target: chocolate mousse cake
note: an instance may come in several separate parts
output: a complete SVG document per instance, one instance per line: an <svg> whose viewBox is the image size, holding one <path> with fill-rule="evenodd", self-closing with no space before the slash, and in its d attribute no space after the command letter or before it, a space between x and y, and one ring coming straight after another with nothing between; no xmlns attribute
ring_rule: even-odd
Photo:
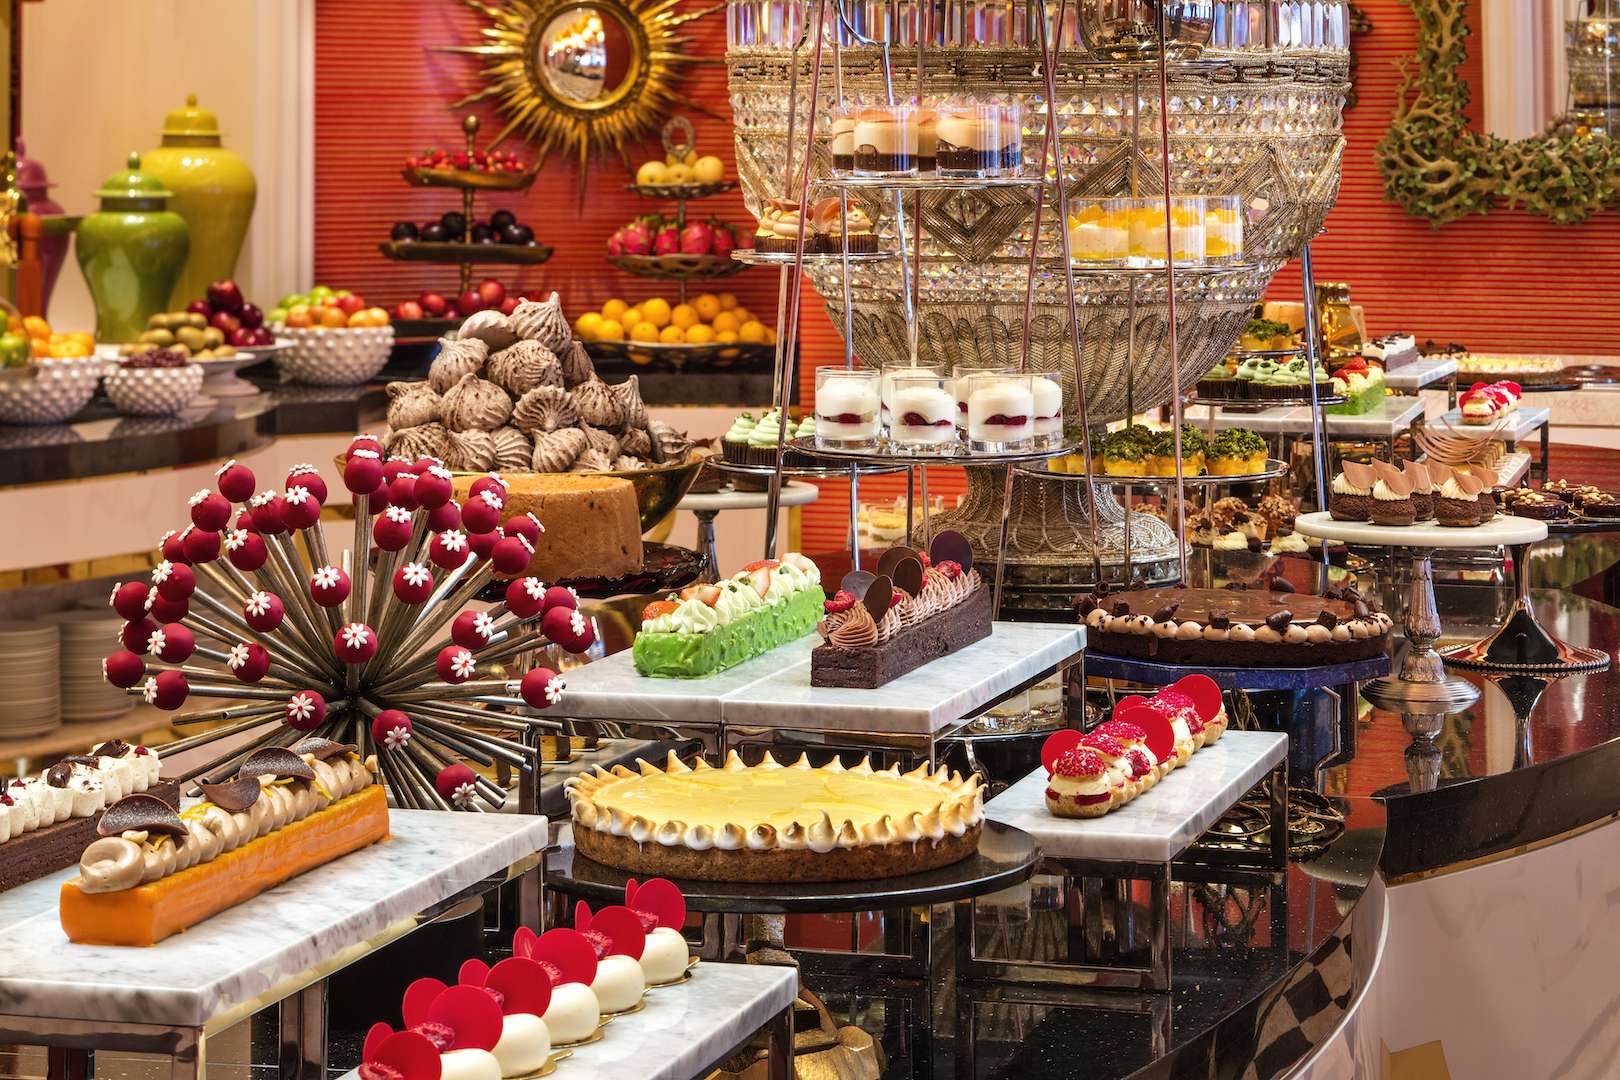
<svg viewBox="0 0 1620 1080"><path fill-rule="evenodd" d="M1221 666L1297 667L1339 663L1373 657L1384 651L1394 622L1352 589L1323 595L1273 591L1168 587L1080 597L1075 603L1079 619L1088 627L1088 652L1164 663Z"/></svg>
<svg viewBox="0 0 1620 1080"><path fill-rule="evenodd" d="M918 167L916 151L918 142L916 110L910 105L864 108L856 115L853 133L854 155L854 170L858 173L882 175L914 174Z"/></svg>

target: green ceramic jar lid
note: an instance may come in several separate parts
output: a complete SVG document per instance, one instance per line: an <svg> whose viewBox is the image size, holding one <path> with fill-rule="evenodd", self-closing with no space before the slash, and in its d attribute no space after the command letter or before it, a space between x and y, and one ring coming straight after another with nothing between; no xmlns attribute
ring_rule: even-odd
<svg viewBox="0 0 1620 1080"><path fill-rule="evenodd" d="M105 202L109 200L146 202L159 204L159 208L172 194L156 176L140 171L140 156L138 152L130 152L126 169L108 178L95 194Z"/></svg>
<svg viewBox="0 0 1620 1080"><path fill-rule="evenodd" d="M185 107L171 111L166 115L162 135L165 141L171 138L191 139L210 138L217 144L220 138L218 118L214 113L198 106L196 93L189 93L187 97Z"/></svg>

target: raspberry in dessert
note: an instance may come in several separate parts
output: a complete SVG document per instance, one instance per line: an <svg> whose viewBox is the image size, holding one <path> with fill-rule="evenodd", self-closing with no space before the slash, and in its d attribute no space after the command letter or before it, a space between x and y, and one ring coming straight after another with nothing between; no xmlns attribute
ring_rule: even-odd
<svg viewBox="0 0 1620 1080"><path fill-rule="evenodd" d="M820 446L844 449L872 448L877 440L880 404L879 372L866 370L859 371L822 367L817 370L815 409L817 442Z"/></svg>
<svg viewBox="0 0 1620 1080"><path fill-rule="evenodd" d="M1030 376L998 376L974 379L968 390L967 430L970 449L986 453L1027 448L1033 439L1035 406Z"/></svg>
<svg viewBox="0 0 1620 1080"><path fill-rule="evenodd" d="M894 377L890 401L889 433L891 444L899 451L914 454L951 453L957 445L955 398L945 388L944 376L924 374Z"/></svg>
<svg viewBox="0 0 1620 1080"><path fill-rule="evenodd" d="M1494 423L1502 417L1518 408L1523 391L1518 383L1505 380L1489 384L1477 382L1459 397L1458 402L1463 423L1469 425L1485 425Z"/></svg>
<svg viewBox="0 0 1620 1080"><path fill-rule="evenodd" d="M1013 375L1014 369L1010 366L990 366L958 365L953 368L953 378L951 386L957 405L957 423L960 428L966 429L968 411L967 400L971 384L977 379L990 376Z"/></svg>
<svg viewBox="0 0 1620 1080"><path fill-rule="evenodd" d="M1032 377L1031 384L1034 407L1034 434L1037 445L1042 448L1056 447L1062 444L1064 436L1063 409L1063 388L1060 376L1055 373L1042 373Z"/></svg>
<svg viewBox="0 0 1620 1080"><path fill-rule="evenodd" d="M895 175L914 175L918 172L917 149L918 144L917 109L911 104L863 108L856 116L853 130L854 170L857 174L890 176Z"/></svg>
<svg viewBox="0 0 1620 1080"><path fill-rule="evenodd" d="M882 422L886 427L892 423L892 402L896 380L939 377L942 387L945 383L943 372L934 366L904 366L884 367L882 374L881 389L881 404Z"/></svg>
<svg viewBox="0 0 1620 1080"><path fill-rule="evenodd" d="M1065 817L1092 818L1104 816L1113 806L1117 791L1110 779L1108 766L1096 752L1089 749L1077 748L1066 752L1055 761L1045 794L1047 809L1055 815Z"/></svg>

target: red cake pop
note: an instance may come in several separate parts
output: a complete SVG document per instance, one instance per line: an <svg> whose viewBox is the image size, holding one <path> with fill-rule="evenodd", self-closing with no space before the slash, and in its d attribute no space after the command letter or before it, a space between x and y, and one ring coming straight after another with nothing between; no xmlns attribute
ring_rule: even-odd
<svg viewBox="0 0 1620 1080"><path fill-rule="evenodd" d="M487 533L497 528L501 520L501 511L504 506L504 498L494 489L487 489L470 496L463 504L461 512L465 528L471 533Z"/></svg>
<svg viewBox="0 0 1620 1080"><path fill-rule="evenodd" d="M476 674L476 661L471 651L459 645L451 644L441 649L436 658L435 665L436 672L442 681L453 684L461 684Z"/></svg>
<svg viewBox="0 0 1620 1080"><path fill-rule="evenodd" d="M489 557L497 573L505 575L514 575L524 573L534 552L532 546L520 536L507 536L494 543Z"/></svg>
<svg viewBox="0 0 1620 1080"><path fill-rule="evenodd" d="M348 456L353 456L356 451L366 451L376 455L380 458L382 449L381 444L377 437L369 433L360 433L352 438L348 450Z"/></svg>
<svg viewBox="0 0 1620 1080"><path fill-rule="evenodd" d="M542 667L536 667L525 673L521 680L515 684L508 684L508 693L512 692L515 686L517 696L521 696L525 703L536 709L545 709L561 700L565 685L561 677L553 670Z"/></svg>
<svg viewBox="0 0 1620 1080"><path fill-rule="evenodd" d="M477 796L475 784L476 775L470 767L460 762L446 767L439 772L435 780L435 788L442 798L458 809L467 809L473 805Z"/></svg>
<svg viewBox="0 0 1620 1080"><path fill-rule="evenodd" d="M437 507L429 509L427 517L427 527L434 532L439 532L459 529L462 523L459 503L452 499Z"/></svg>
<svg viewBox="0 0 1620 1080"><path fill-rule="evenodd" d="M380 711L374 718L370 730L377 743L390 749L401 749L411 740L413 733L413 723L405 712L394 709Z"/></svg>
<svg viewBox="0 0 1620 1080"><path fill-rule="evenodd" d="M574 590L564 586L554 585L547 589L544 595L543 610L549 611L555 608L565 608L571 610L578 608L578 597Z"/></svg>
<svg viewBox="0 0 1620 1080"><path fill-rule="evenodd" d="M188 598L195 589L195 574L191 567L183 563L174 563L166 560L153 569L152 579L159 593L172 600L182 600Z"/></svg>
<svg viewBox="0 0 1620 1080"><path fill-rule="evenodd" d="M407 471L402 471L389 482L389 501L391 506L401 507L407 510L415 510L419 505L418 499L415 493L416 477L414 473Z"/></svg>
<svg viewBox="0 0 1620 1080"><path fill-rule="evenodd" d="M432 465L426 468L422 468L422 462L418 460L414 488L414 494L421 507L431 510L443 506L449 501L453 493L453 482L451 473L440 465Z"/></svg>
<svg viewBox="0 0 1620 1080"><path fill-rule="evenodd" d="M309 585L311 596L318 605L325 608L339 607L348 597L352 588L349 575L337 566L327 565L316 569L310 579Z"/></svg>
<svg viewBox="0 0 1620 1080"><path fill-rule="evenodd" d="M461 530L451 530L436 534L430 544L429 555L432 562L444 569L453 570L465 563L470 554L468 538Z"/></svg>
<svg viewBox="0 0 1620 1080"><path fill-rule="evenodd" d="M256 531L252 520L252 514L250 509L244 508L237 514L233 524L233 528L250 531Z"/></svg>
<svg viewBox="0 0 1620 1080"><path fill-rule="evenodd" d="M431 455L422 455L417 458L412 467L412 471L420 475L433 468L445 469L445 460Z"/></svg>
<svg viewBox="0 0 1620 1080"><path fill-rule="evenodd" d="M286 476L285 487L289 489L295 486L302 486L323 505L327 501L328 491L325 481L312 464L300 464L294 466Z"/></svg>
<svg viewBox="0 0 1620 1080"><path fill-rule="evenodd" d="M227 655L227 665L239 681L249 684L255 683L262 679L268 671L270 663L270 653L262 646L253 642L244 642L233 646Z"/></svg>
<svg viewBox="0 0 1620 1080"><path fill-rule="evenodd" d="M120 650L103 660L103 675L107 682L121 689L127 689L138 684L145 675L145 665L140 656L129 650Z"/></svg>
<svg viewBox="0 0 1620 1080"><path fill-rule="evenodd" d="M372 628L362 623L352 622L342 626L334 637L334 651L338 659L345 664L363 664L376 655L378 644L376 634Z"/></svg>
<svg viewBox="0 0 1620 1080"><path fill-rule="evenodd" d="M221 548L221 538L219 533L198 528L187 529L183 537L183 549L188 562L194 564L210 562L218 558Z"/></svg>
<svg viewBox="0 0 1620 1080"><path fill-rule="evenodd" d="M255 496L250 502L255 530L263 535L278 535L285 532L287 527L287 505L284 496L273 490L266 490Z"/></svg>
<svg viewBox="0 0 1620 1080"><path fill-rule="evenodd" d="M250 468L232 459L223 464L216 472L216 480L220 494L232 502L241 503L250 499L256 489L256 477Z"/></svg>
<svg viewBox="0 0 1620 1080"><path fill-rule="evenodd" d="M252 572L258 570L267 561L268 551L265 541L258 533L244 529L236 529L225 537L223 543L227 557L232 566L244 572Z"/></svg>
<svg viewBox="0 0 1620 1080"><path fill-rule="evenodd" d="M377 546L386 551L400 551L411 541L413 533L413 516L411 512L399 505L390 505L384 513L378 516L373 525L373 538Z"/></svg>
<svg viewBox="0 0 1620 1080"><path fill-rule="evenodd" d="M199 529L211 532L217 532L224 528L230 519L232 511L231 502L224 496L205 488L195 493L189 500L191 521Z"/></svg>
<svg viewBox="0 0 1620 1080"><path fill-rule="evenodd" d="M488 559L497 543L505 537L498 527L495 531L483 533L473 533L469 535L469 549L474 556L480 559Z"/></svg>
<svg viewBox="0 0 1620 1080"><path fill-rule="evenodd" d="M327 709L325 698L318 692L313 690L300 690L289 696L285 712L286 723L297 730L306 732L314 730L324 722Z"/></svg>
<svg viewBox="0 0 1620 1080"><path fill-rule="evenodd" d="M189 611L189 599L171 600L156 592L148 594L147 602L148 614L155 620L161 623L177 622L185 618Z"/></svg>
<svg viewBox="0 0 1620 1080"><path fill-rule="evenodd" d="M183 563L187 561L184 550L183 535L178 531L171 531L164 534L159 543L160 552L165 560L175 563Z"/></svg>
<svg viewBox="0 0 1620 1080"><path fill-rule="evenodd" d="M396 571L393 580L393 589L397 599L405 603L415 605L423 603L431 596L435 584L431 571L425 563L411 562L403 565Z"/></svg>
<svg viewBox="0 0 1620 1080"><path fill-rule="evenodd" d="M504 503L510 486L499 473L491 472L477 479L470 485L468 499L481 495L484 491L492 491L499 496Z"/></svg>
<svg viewBox="0 0 1620 1080"><path fill-rule="evenodd" d="M114 587L111 597L111 607L125 620L139 620L146 615L146 599L150 590L146 583L139 581L121 582Z"/></svg>
<svg viewBox="0 0 1620 1080"><path fill-rule="evenodd" d="M546 637L570 653L583 653L595 640L590 621L576 609L558 607L547 610L541 619L541 628Z"/></svg>
<svg viewBox="0 0 1620 1080"><path fill-rule="evenodd" d="M156 676L147 679L143 693L143 700L165 711L172 711L179 708L184 702L189 692L189 685L185 676L181 671L160 671Z"/></svg>
<svg viewBox="0 0 1620 1080"><path fill-rule="evenodd" d="M373 515L379 514L387 509L390 504L389 493L389 486L385 483L381 483L371 495L368 506L368 514Z"/></svg>
<svg viewBox="0 0 1620 1080"><path fill-rule="evenodd" d="M505 597L508 610L522 619L533 618L543 610L546 588L540 580L532 575L515 579L508 584Z"/></svg>
<svg viewBox="0 0 1620 1080"><path fill-rule="evenodd" d="M384 483L392 486L393 481L403 474L412 473L413 464L410 460L400 456L391 456L385 459L383 466L383 475Z"/></svg>
<svg viewBox="0 0 1620 1080"><path fill-rule="evenodd" d="M284 498L286 508L285 519L288 526L295 529L305 529L314 527L320 519L322 504L309 489L301 485L292 485L286 491Z"/></svg>
<svg viewBox="0 0 1620 1080"><path fill-rule="evenodd" d="M182 663L193 655L195 648L195 637L188 628L177 623L169 623L152 632L148 642L149 651L164 661L170 663Z"/></svg>
<svg viewBox="0 0 1620 1080"><path fill-rule="evenodd" d="M488 645L494 633L494 619L487 613L468 609L461 612L451 621L451 639L457 644L467 649L478 650Z"/></svg>
<svg viewBox="0 0 1620 1080"><path fill-rule="evenodd" d="M137 620L128 620L120 630L120 638L126 649L139 655L145 655L148 651L148 645L151 634L159 625L148 617Z"/></svg>
<svg viewBox="0 0 1620 1080"><path fill-rule="evenodd" d="M523 537L531 547L538 544L540 536L545 532L544 528L537 517L530 513L508 517L503 526L506 535Z"/></svg>
<svg viewBox="0 0 1620 1080"><path fill-rule="evenodd" d="M285 614L285 608L279 597L267 591L261 590L248 595L243 602L244 619L251 628L262 633L268 633L275 630L281 623Z"/></svg>
<svg viewBox="0 0 1620 1080"><path fill-rule="evenodd" d="M344 484L350 492L356 495L370 495L377 491L383 483L383 468L379 453L368 449L360 448L351 451L343 469Z"/></svg>

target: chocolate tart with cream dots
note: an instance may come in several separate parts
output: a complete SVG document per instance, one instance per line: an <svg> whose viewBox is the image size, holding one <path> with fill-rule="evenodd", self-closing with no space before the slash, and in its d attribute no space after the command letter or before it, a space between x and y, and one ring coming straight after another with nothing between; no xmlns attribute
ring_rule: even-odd
<svg viewBox="0 0 1620 1080"><path fill-rule="evenodd" d="M868 758L847 769L836 758L827 765L812 768L806 756L787 766L766 755L758 765L747 766L733 750L718 770L699 759L689 767L671 751L662 768L640 759L637 772L621 765L568 779L566 789L572 808L574 842L579 853L598 862L640 875L715 881L758 882L859 880L900 876L955 863L975 852L983 822L982 788L976 775L960 776L943 767L931 773L925 764L904 774L896 766L874 771Z"/></svg>
<svg viewBox="0 0 1620 1080"><path fill-rule="evenodd" d="M1321 595L1273 591L1169 587L1081 597L1076 600L1076 613L1088 629L1088 652L1175 664L1281 667L1335 664L1374 657L1385 650L1394 621L1352 590Z"/></svg>

